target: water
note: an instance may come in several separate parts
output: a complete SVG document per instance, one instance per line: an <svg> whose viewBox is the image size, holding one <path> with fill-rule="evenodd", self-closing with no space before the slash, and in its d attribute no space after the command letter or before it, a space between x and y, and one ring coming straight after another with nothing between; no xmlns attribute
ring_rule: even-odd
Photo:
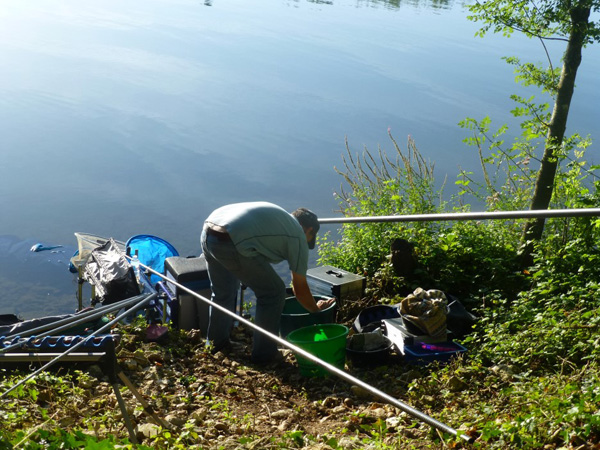
<svg viewBox="0 0 600 450"><path fill-rule="evenodd" d="M337 216L334 195L343 180L332 168L341 167L346 137L353 151L392 147L387 135L388 127L401 144L411 134L423 154L435 163L438 180L448 175L450 186L459 168L477 168L476 154L460 142L467 134L456 125L462 118L489 115L498 123L512 123L510 93L521 92L513 81L512 68L500 60L501 56L518 55L523 59L542 60L543 52L535 41L503 37L473 38L477 26L469 21L460 2L335 0L329 1L285 0L266 2L255 0L210 1L166 0L43 0L32 2L5 0L0 13L0 157L0 313L16 313L28 317L72 311L76 284L65 266L76 244L73 232L79 231L126 240L134 234L150 233L170 241L182 255L198 255L201 223L211 210L225 203L255 200L272 201L291 211L299 206L307 206L323 217ZM595 88L600 65L596 47L586 48L570 118L570 132L591 133L599 121L600 96ZM56 253L27 251L35 242L66 246ZM549 50L560 55L558 46Z"/></svg>

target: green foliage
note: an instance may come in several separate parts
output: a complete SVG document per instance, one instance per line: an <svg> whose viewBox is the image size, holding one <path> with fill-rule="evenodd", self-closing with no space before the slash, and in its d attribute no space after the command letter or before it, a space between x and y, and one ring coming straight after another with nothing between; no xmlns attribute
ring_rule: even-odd
<svg viewBox="0 0 600 450"><path fill-rule="evenodd" d="M337 195L344 215L348 217L358 216L432 213L440 211L435 201L438 194L434 190L433 167L422 158L412 140L408 140L408 151L406 155L390 135L396 154L394 161L380 148L377 160L366 148L362 156L353 156L347 142L347 155L344 159L345 171L336 170L342 175L350 190L346 191L343 186ZM364 223L357 225L343 225L341 238L337 243L329 233L320 239L320 253L321 261L358 273L373 275L385 260L389 250L391 240L395 237L409 238L416 235L429 236L435 233L439 226L429 223L422 223L411 226L399 223Z"/></svg>
<svg viewBox="0 0 600 450"><path fill-rule="evenodd" d="M460 126L471 131L472 135L463 141L469 145L476 146L479 153L484 182L478 182L463 170L457 183L460 188L459 196L466 199L470 197L478 202L485 202L489 210L523 210L527 208L533 194L539 164L535 155L546 128L534 119L523 121L523 135L514 141L508 149L502 137L508 129L502 125L496 132L491 132L491 120L486 117L480 121L470 118L461 121ZM554 190L551 207L555 209L582 208L597 207L600 203L596 188L598 167L589 165L585 159L585 152L592 140L575 134L564 139L559 155L566 163L557 167ZM546 227L546 235L558 234L563 236L563 244L576 232L571 227L590 222L566 218L548 220ZM526 107L515 114L532 116L540 113L530 98ZM502 225L511 227L511 234L518 235L520 227L519 222L507 222ZM547 251L557 250L562 244L554 240L546 242L556 246Z"/></svg>
<svg viewBox="0 0 600 450"><path fill-rule="evenodd" d="M464 340L469 359L456 361L444 368L430 368L426 377L417 378L410 384L407 394L412 403L423 410L435 409L428 397L447 406L436 410L441 420L447 423L464 423L462 430L476 435L481 446L494 449L585 448L600 439L600 416L598 412L600 369L600 219L593 217L547 219L543 240L535 245L534 264L527 272L518 269L518 244L523 222L515 220L426 224L393 223L344 226L340 242L325 242L320 261L369 274L372 292L383 304L408 287L438 288L472 300L469 304L480 318L475 332ZM546 126L539 120L546 112L546 105L535 106L533 99L516 98L522 105L514 111L515 115L534 118L523 123L523 135L507 148L503 139L507 127L491 133L491 119L466 119L461 125L473 133L466 141L479 151L483 180L464 170L457 181L459 192L450 204L437 199L432 170L424 184L398 183L395 178L408 179L407 172L420 170L413 165L398 165L387 171L373 169L374 158L368 154L354 158L343 175L353 193L340 196L342 212L349 216L417 214L444 210L468 211L470 200L484 203L489 210L526 210L534 190L539 161L534 158ZM557 168L552 209L600 207L596 166L589 166L584 159L589 140L575 135L564 140L557 155L566 162ZM414 243L419 266L411 280L398 279L386 254L393 237L404 237ZM383 448L384 427L366 430L372 434L369 444ZM412 208L404 198L431 199L431 203L415 201L423 210ZM415 194L411 189L428 189L427 193Z"/></svg>
<svg viewBox="0 0 600 450"><path fill-rule="evenodd" d="M328 233L320 242L320 262L372 277L371 285L379 287L383 295L409 291L417 287L442 289L464 297L485 295L498 289L511 298L523 285L517 255L523 221L505 220L482 222L374 222L343 225L338 240ZM468 172L462 170L456 183L460 190L452 203L442 201L442 190L436 191L432 165L427 163L410 139L406 155L390 135L396 154L394 163L380 148L377 160L366 148L362 156L352 156L348 146L344 172L338 170L349 188L338 195L342 213L349 217L404 215L442 212L449 209L457 212L468 211L471 201L486 204L489 211L526 210L534 191L537 169L535 155L543 129L535 119L525 123L523 136L506 149L504 143L505 125L492 134L490 118L479 121L467 119L460 124L473 133L465 142L478 148L484 181L479 181ZM569 163L557 169L555 193L552 208L589 207L599 203L588 181L594 170L582 158L590 140L575 135L565 141L562 150ZM411 280L395 279L389 258L391 242L396 238L403 238L414 243L418 266ZM571 219L555 219L548 222L547 235L557 234L563 236L563 241L550 240L546 251L553 252L572 235L577 222ZM530 98L516 114L540 115L547 106L536 107Z"/></svg>
<svg viewBox="0 0 600 450"><path fill-rule="evenodd" d="M385 421L378 419L374 423L370 424L362 424L361 427L369 436L368 440L367 438L363 439L363 444L371 446L378 449L390 449L395 447L386 444L386 438L389 432L386 425Z"/></svg>
<svg viewBox="0 0 600 450"><path fill-rule="evenodd" d="M600 8L600 2L596 0L578 0L570 2L556 2L552 0L543 0L536 2L525 0L514 1L510 0L484 0L475 2L468 7L473 15L469 16L470 20L481 22L483 26L477 34L481 37L488 32L501 33L506 36L510 36L515 31L523 32L527 37L545 39L549 38L560 39L566 39L572 28L572 14L589 7L592 12L598 12ZM600 22L590 22L587 28L584 44L596 43L600 38Z"/></svg>
<svg viewBox="0 0 600 450"><path fill-rule="evenodd" d="M430 279L430 286L440 286L441 289L464 298L474 295L481 296L498 289L509 295L521 287L521 277L517 270L517 265L514 229L507 227L501 222L493 222L485 224L480 222L457 222L450 228L438 234L423 262L427 268Z"/></svg>
<svg viewBox="0 0 600 450"><path fill-rule="evenodd" d="M523 210L529 202L533 193L535 178L535 168L531 165L535 160L535 144L529 139L517 141L507 149L502 138L507 131L507 126L502 126L495 132L491 132L491 121L490 117L484 117L480 122L470 117L459 123L461 127L471 132L472 136L465 138L464 142L468 145L475 146L478 152L483 176L483 182L477 182L462 170L457 184L460 188L459 196L481 202L487 205L488 210ZM468 184L463 180L469 180Z"/></svg>
<svg viewBox="0 0 600 450"><path fill-rule="evenodd" d="M492 448L538 448L557 443L571 443L575 446L596 441L600 435L600 420L597 409L600 392L597 385L600 374L599 330L600 326L600 298L599 267L600 249L586 246L584 239L575 238L561 252L537 257L535 269L531 276L531 289L525 291L512 303L505 300L498 300L493 308L481 308L482 318L477 332L463 343L473 350L470 356L482 364L479 370L503 368L504 376L488 378L483 382L502 387L498 395L498 401L504 402L501 414L497 408L480 426L483 440L493 444ZM521 403L518 398L527 399Z"/></svg>
<svg viewBox="0 0 600 450"><path fill-rule="evenodd" d="M556 2L552 0L531 1L525 0L515 2L511 0L478 0L468 8L474 14L468 18L474 21L481 21L483 25L478 34L483 37L488 31L501 32L508 36L516 30L528 37L539 39L548 62L548 69L533 63L521 63L518 58L507 58L508 63L516 65L517 81L526 86L537 86L542 92L552 96L554 104L550 115L546 104L535 103L532 97L528 99L517 96L512 97L521 105L512 112L517 117L527 117L522 123L523 133L520 145L535 140L544 142L545 146L540 160L540 169L537 173L535 188L530 204L532 209L547 209L551 206L557 181L555 177L557 168L573 148L573 140L566 137L566 126L578 69L582 59L582 48L600 39L600 21L596 21L600 5L599 0L578 0L566 2ZM526 223L521 240L521 265L525 267L531 264L534 244L542 240L545 221L538 218L532 218ZM545 43L550 40L561 40L565 42L561 71L555 69Z"/></svg>
<svg viewBox="0 0 600 450"><path fill-rule="evenodd" d="M320 241L320 262L372 277L371 286L379 286L382 295L411 291L418 287L440 289L466 297L476 292L502 289L511 292L521 283L516 268L516 246L520 230L516 223L485 222L378 222L343 225L340 240L334 241L329 234ZM397 156L394 162L380 149L378 162L367 149L361 157L350 155L344 159L346 172L339 172L351 190L342 190L338 197L343 215L351 217L405 215L443 212L449 205L441 200L442 190L436 191L432 165L427 164L411 139L408 143L408 155L403 152L390 135ZM409 281L395 276L389 256L391 243L396 238L406 239L414 244L414 256L419 263ZM514 192L519 192L522 184L513 179L504 192L493 191L489 197L496 207L506 206L515 201ZM462 178L463 189L458 200L462 201L466 194L480 195L471 189L476 184ZM482 162L490 165L504 157L503 152ZM461 212L469 209L457 201L452 211ZM494 180L490 177L488 187L480 186L488 191L493 187ZM479 135L473 139L480 144L484 138ZM468 126L481 126L472 120Z"/></svg>
<svg viewBox="0 0 600 450"><path fill-rule="evenodd" d="M561 250L538 255L531 277L532 287L527 291L522 292L509 308L482 311L487 330L480 337L484 340L473 344L481 349L483 357L490 348L496 363L513 363L541 370L564 371L590 360L599 360L600 354L596 345L598 328L600 324L600 295L599 270L600 251L596 246L590 247L586 244L587 237L571 239ZM562 242L562 236L553 236L550 240L556 239Z"/></svg>
<svg viewBox="0 0 600 450"><path fill-rule="evenodd" d="M305 440L305 433L300 430L292 431L288 432L284 435L283 439L279 440L279 444L281 448L291 448L289 447L301 448L304 446Z"/></svg>
<svg viewBox="0 0 600 450"><path fill-rule="evenodd" d="M78 430L72 431L68 431L58 428L50 430L37 430L29 435L22 431L16 433L12 439L3 438L0 433L0 449L5 448L21 448L27 450L47 450L70 449L103 450L111 450L116 448L125 449L130 449L149 450L151 447L130 444L127 440L118 440L112 436L108 438L99 440Z"/></svg>
<svg viewBox="0 0 600 450"><path fill-rule="evenodd" d="M183 450L187 449L198 441L198 434L190 423L186 423L181 430L174 432L164 430L152 439L150 448L179 449Z"/></svg>

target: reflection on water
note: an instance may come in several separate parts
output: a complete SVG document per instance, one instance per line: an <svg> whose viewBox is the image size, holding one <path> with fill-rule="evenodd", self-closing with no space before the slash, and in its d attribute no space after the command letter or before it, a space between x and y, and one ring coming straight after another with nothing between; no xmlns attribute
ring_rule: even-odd
<svg viewBox="0 0 600 450"><path fill-rule="evenodd" d="M420 9L451 9L454 3L454 0L377 0L356 0L355 5L358 7L382 7L392 9L398 9L404 6ZM299 4L305 2L320 5L331 5L333 6L337 3L348 3L347 0L340 1L332 0L292 0L293 3ZM205 2L205 5L210 6L212 5L212 1Z"/></svg>
<svg viewBox="0 0 600 450"><path fill-rule="evenodd" d="M403 7L410 7L418 9L451 9L454 5L454 0L358 0L358 3L368 6L379 6L381 5L387 8L396 9Z"/></svg>

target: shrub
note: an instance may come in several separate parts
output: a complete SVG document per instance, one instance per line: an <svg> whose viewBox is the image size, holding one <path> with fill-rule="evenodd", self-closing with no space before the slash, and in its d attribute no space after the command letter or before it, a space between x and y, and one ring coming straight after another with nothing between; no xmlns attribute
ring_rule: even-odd
<svg viewBox="0 0 600 450"><path fill-rule="evenodd" d="M394 286L397 292L403 294L418 287L440 289L466 298L477 292L502 289L512 293L520 287L520 277L517 271L516 249L520 228L516 222L453 222L414 221L410 222L373 222L344 224L337 240L329 233L320 240L320 262L376 278L372 282L386 287ZM366 148L361 156L352 154L346 142L347 156L343 159L345 171L338 170L348 187L342 187L338 196L342 214L347 217L385 216L441 213L448 209L455 212L467 212L470 206L459 204L457 197L452 204L443 201L443 187L436 190L432 163L427 163L410 138L405 153L390 134L396 156L393 161L380 147L377 159ZM417 267L410 279L378 281L379 277L395 277L389 256L391 243L398 237L413 243ZM382 291L382 297L391 293Z"/></svg>

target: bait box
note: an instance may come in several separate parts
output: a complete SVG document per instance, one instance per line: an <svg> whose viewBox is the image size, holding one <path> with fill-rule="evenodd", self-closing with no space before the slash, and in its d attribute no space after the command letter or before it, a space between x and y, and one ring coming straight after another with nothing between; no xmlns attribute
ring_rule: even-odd
<svg viewBox="0 0 600 450"><path fill-rule="evenodd" d="M307 270L307 281L313 295L335 296L339 307L347 300L363 298L366 286L366 278L362 276L351 273L341 269L326 265Z"/></svg>
<svg viewBox="0 0 600 450"><path fill-rule="evenodd" d="M406 345L404 349L404 361L413 365L423 366L436 361L443 364L448 362L451 358L467 351L467 349L458 343L449 341L430 344L435 349L429 349L423 348L421 343L416 344ZM436 346L444 350L435 350Z"/></svg>
<svg viewBox="0 0 600 450"><path fill-rule="evenodd" d="M180 257L170 257L165 259L165 273L168 279L167 286L176 295L176 304L172 315L174 326L185 330L198 329L206 336L209 317L209 305L193 295L173 284L175 282L210 300L211 296L211 287L205 260L203 254L199 257L192 258Z"/></svg>

